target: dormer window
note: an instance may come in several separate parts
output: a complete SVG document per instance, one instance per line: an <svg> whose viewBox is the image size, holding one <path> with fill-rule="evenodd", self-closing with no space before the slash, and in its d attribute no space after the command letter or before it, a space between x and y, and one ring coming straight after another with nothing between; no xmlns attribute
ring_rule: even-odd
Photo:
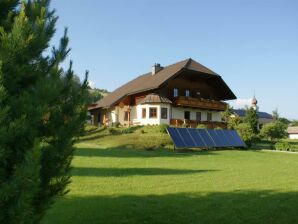
<svg viewBox="0 0 298 224"><path fill-rule="evenodd" d="M176 97L178 97L178 93L179 95L178 90L177 88L174 88L173 92L173 96Z"/></svg>
<svg viewBox="0 0 298 224"><path fill-rule="evenodd" d="M190 97L190 91L189 90L185 90L185 97Z"/></svg>

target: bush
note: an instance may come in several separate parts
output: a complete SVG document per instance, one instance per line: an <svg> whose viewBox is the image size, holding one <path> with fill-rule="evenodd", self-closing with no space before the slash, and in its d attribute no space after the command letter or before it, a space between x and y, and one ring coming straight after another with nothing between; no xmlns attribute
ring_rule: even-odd
<svg viewBox="0 0 298 224"><path fill-rule="evenodd" d="M252 144L256 139L256 137L252 129L250 124L246 123L242 123L238 125L235 128L240 137L245 143L247 146L251 146Z"/></svg>
<svg viewBox="0 0 298 224"><path fill-rule="evenodd" d="M161 124L157 127L159 128L159 132L162 133L167 133L167 129L168 125L166 124Z"/></svg>
<svg viewBox="0 0 298 224"><path fill-rule="evenodd" d="M121 133L123 134L127 134L132 133L134 132L134 128L132 127L127 127L129 128L122 129Z"/></svg>
<svg viewBox="0 0 298 224"><path fill-rule="evenodd" d="M287 136L286 130L287 126L279 121L276 121L271 123L265 124L261 130L261 136L270 140L275 140L283 138Z"/></svg>
<svg viewBox="0 0 298 224"><path fill-rule="evenodd" d="M86 126L85 124L84 131L87 132L91 132L96 130L97 129L99 128L96 126L87 124Z"/></svg>
<svg viewBox="0 0 298 224"><path fill-rule="evenodd" d="M241 123L241 119L237 116L236 117L232 117L228 120L227 124L227 128L230 129L235 129L235 127Z"/></svg>
<svg viewBox="0 0 298 224"><path fill-rule="evenodd" d="M142 128L139 132L141 134L145 134L145 132Z"/></svg>
<svg viewBox="0 0 298 224"><path fill-rule="evenodd" d="M277 142L275 145L275 149L281 151L290 151L291 149L291 147L289 143L288 142L284 142L280 141L281 142Z"/></svg>
<svg viewBox="0 0 298 224"><path fill-rule="evenodd" d="M196 128L199 129L207 129L206 125L202 124L198 124Z"/></svg>
<svg viewBox="0 0 298 224"><path fill-rule="evenodd" d="M213 129L215 130L224 130L220 127L216 127L216 128Z"/></svg>
<svg viewBox="0 0 298 224"><path fill-rule="evenodd" d="M119 128L120 124L120 122L113 122L112 125L112 127L117 128Z"/></svg>
<svg viewBox="0 0 298 224"><path fill-rule="evenodd" d="M108 132L109 134L114 135L119 134L119 131L114 128L108 128Z"/></svg>
<svg viewBox="0 0 298 224"><path fill-rule="evenodd" d="M187 128L188 126L188 124L184 123L180 126L183 128Z"/></svg>

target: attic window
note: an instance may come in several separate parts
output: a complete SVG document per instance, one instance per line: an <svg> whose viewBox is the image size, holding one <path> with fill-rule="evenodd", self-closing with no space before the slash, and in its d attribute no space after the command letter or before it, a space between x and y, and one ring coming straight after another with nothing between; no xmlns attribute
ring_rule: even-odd
<svg viewBox="0 0 298 224"><path fill-rule="evenodd" d="M178 97L178 90L179 89L175 88L174 87L173 94L174 97Z"/></svg>
<svg viewBox="0 0 298 224"><path fill-rule="evenodd" d="M190 91L189 90L185 90L185 97L190 97Z"/></svg>

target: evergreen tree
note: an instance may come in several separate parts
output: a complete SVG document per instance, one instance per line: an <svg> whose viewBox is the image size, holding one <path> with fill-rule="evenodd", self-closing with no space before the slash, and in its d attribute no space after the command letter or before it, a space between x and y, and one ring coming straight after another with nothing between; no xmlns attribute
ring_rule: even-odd
<svg viewBox="0 0 298 224"><path fill-rule="evenodd" d="M19 2L14 0L0 1L0 147L0 223L36 223L40 221L48 207L52 204L55 197L67 193L66 187L69 182L69 170L74 148L73 145L75 137L79 135L82 129L86 114L84 103L87 92L87 78L82 85L76 80L71 64L67 70L63 70L60 65L69 53L67 31L62 38L58 48L53 47L51 54L46 57L46 51L49 46L49 42L54 34L57 18L54 11L49 9L49 0L36 0Z"/></svg>
<svg viewBox="0 0 298 224"><path fill-rule="evenodd" d="M259 130L258 129L258 119L257 112L254 108L250 107L251 108L246 108L246 111L245 116L243 120L246 123L248 123L253 131L254 134L258 134Z"/></svg>

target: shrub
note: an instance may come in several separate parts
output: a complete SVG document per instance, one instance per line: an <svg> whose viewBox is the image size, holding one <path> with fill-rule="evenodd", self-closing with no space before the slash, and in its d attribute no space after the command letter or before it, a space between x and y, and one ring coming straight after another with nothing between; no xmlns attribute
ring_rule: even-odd
<svg viewBox="0 0 298 224"><path fill-rule="evenodd" d="M108 132L109 134L114 135L119 134L119 131L114 128L108 128Z"/></svg>
<svg viewBox="0 0 298 224"><path fill-rule="evenodd" d="M242 123L238 125L235 128L240 137L245 143L247 146L251 146L251 145L256 139L256 137L252 129L250 124L246 123Z"/></svg>
<svg viewBox="0 0 298 224"><path fill-rule="evenodd" d="M141 134L145 134L145 132L142 128L139 132Z"/></svg>
<svg viewBox="0 0 298 224"><path fill-rule="evenodd" d="M287 126L281 122L280 121L276 121L271 123L265 124L261 130L261 136L270 140L275 140L283 138L287 136L286 129Z"/></svg>
<svg viewBox="0 0 298 224"><path fill-rule="evenodd" d="M288 142L284 142L280 141L275 144L275 149L281 151L290 151L291 149L291 147L289 143Z"/></svg>
<svg viewBox="0 0 298 224"><path fill-rule="evenodd" d="M134 132L134 128L132 127L127 127L129 128L122 129L121 133L124 134L133 133Z"/></svg>
<svg viewBox="0 0 298 224"><path fill-rule="evenodd" d="M198 124L196 128L199 129L207 129L206 125L202 124Z"/></svg>
<svg viewBox="0 0 298 224"><path fill-rule="evenodd" d="M187 128L188 126L188 124L184 123L180 126L183 128Z"/></svg>
<svg viewBox="0 0 298 224"><path fill-rule="evenodd" d="M215 130L224 130L220 127L216 127L216 128L213 129Z"/></svg>
<svg viewBox="0 0 298 224"><path fill-rule="evenodd" d="M91 132L96 130L97 129L99 128L96 126L87 124L86 126L85 124L84 131L87 132Z"/></svg>
<svg viewBox="0 0 298 224"><path fill-rule="evenodd" d="M112 127L117 128L119 128L120 124L120 122L113 122L112 125Z"/></svg>
<svg viewBox="0 0 298 224"><path fill-rule="evenodd" d="M157 127L159 128L159 132L162 133L167 133L167 129L168 125L166 124L161 124Z"/></svg>
<svg viewBox="0 0 298 224"><path fill-rule="evenodd" d="M241 119L237 116L236 117L232 117L228 120L227 124L227 128L230 129L235 129L235 127L241 123Z"/></svg>

